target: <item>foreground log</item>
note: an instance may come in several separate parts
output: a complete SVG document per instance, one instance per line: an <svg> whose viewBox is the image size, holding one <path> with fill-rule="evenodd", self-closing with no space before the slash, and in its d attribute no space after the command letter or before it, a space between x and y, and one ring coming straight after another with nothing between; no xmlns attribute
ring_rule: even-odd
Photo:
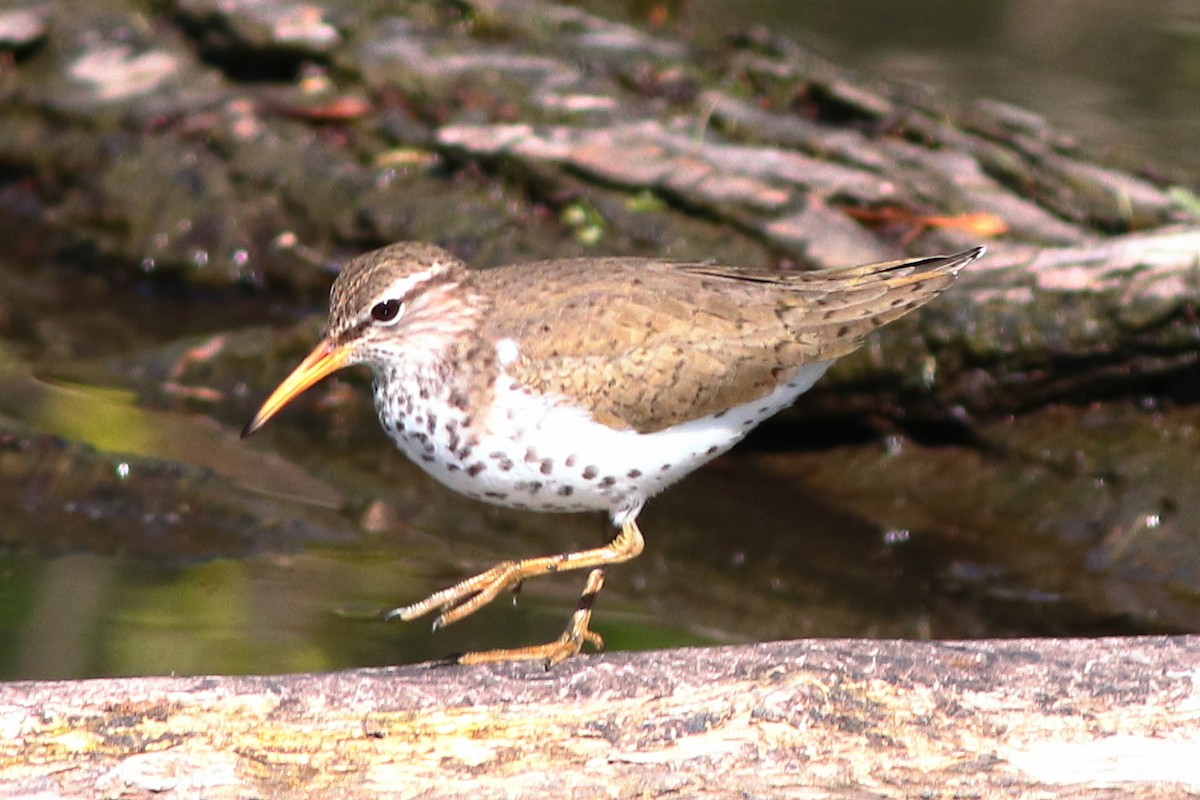
<svg viewBox="0 0 1200 800"><path fill-rule="evenodd" d="M738 647L615 654L574 660L548 673L531 664L467 668L422 666L283 676L104 679L78 682L12 683L0 688L0 797L56 796L241 798L258 796L369 797L780 797L1174 797L1200 788L1200 636L1115 639L924 642L821 640Z"/></svg>

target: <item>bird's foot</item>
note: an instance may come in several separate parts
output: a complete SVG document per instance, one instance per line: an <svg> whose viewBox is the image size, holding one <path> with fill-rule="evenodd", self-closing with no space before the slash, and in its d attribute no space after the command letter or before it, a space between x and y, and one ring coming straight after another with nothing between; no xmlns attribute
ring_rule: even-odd
<svg viewBox="0 0 1200 800"><path fill-rule="evenodd" d="M434 593L414 604L393 609L385 614L385 619L399 618L406 621L411 621L435 611L440 612L432 624L435 629L451 624L468 616L489 603L505 589L518 589L525 577L522 573L522 562L504 561L481 573L443 590Z"/></svg>
<svg viewBox="0 0 1200 800"><path fill-rule="evenodd" d="M468 665L502 662L542 661L548 670L580 652L585 644L591 645L598 653L604 650L604 642L601 636L590 629L593 602L604 581L604 568L596 568L590 573L579 603L566 628L558 639L544 644L518 648L491 650L465 653L455 659L459 664Z"/></svg>
<svg viewBox="0 0 1200 800"><path fill-rule="evenodd" d="M384 615L385 619L401 618L407 622L433 612L439 612L432 626L436 629L463 619L489 603L505 590L517 590L524 581L540 576L584 568L599 568L609 564L624 562L639 555L644 545L642 534L633 520L623 524L617 536L608 544L598 548L513 561L503 561L489 569L446 589L434 593L414 604L393 609ZM593 582L589 576L588 586Z"/></svg>

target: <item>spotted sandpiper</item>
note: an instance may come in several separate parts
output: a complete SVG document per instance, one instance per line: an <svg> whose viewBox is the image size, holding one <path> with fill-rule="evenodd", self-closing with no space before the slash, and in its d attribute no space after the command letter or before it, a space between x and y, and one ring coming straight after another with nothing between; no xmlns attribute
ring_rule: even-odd
<svg viewBox="0 0 1200 800"><path fill-rule="evenodd" d="M820 378L835 359L857 348L865 334L921 306L949 286L958 272L985 252L981 247L955 254L815 271L784 272L635 258L554 260L474 271L442 248L401 242L351 260L333 283L327 330L318 345L274 391L242 432L248 436L305 389L342 367L363 363L372 369L375 407L383 428L404 453L442 484L475 499L510 507L556 512L605 511L618 531L613 539L599 548L505 562L413 604L388 613L409 620L436 612L435 628L460 620L530 578L574 569L591 569L580 602L561 637L544 645L465 654L458 661L543 660L549 666L579 652L585 642L599 649L603 640L589 628L593 600L603 583L605 566L635 558L644 548L636 518L647 499L733 446L762 421L786 407Z"/></svg>

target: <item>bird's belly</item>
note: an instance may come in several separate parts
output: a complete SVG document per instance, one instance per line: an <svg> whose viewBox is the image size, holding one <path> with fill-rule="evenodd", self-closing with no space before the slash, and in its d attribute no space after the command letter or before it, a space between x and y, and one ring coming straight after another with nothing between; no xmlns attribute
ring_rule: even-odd
<svg viewBox="0 0 1200 800"><path fill-rule="evenodd" d="M508 507L545 511L606 511L619 523L636 515L644 501L736 444L755 426L788 405L820 378L829 365L825 362L804 367L797 376L761 399L651 433L615 429L593 420L586 410L561 398L545 398L518 391L498 391L482 425L463 427L465 413L435 399L421 402L421 408L399 409L400 419L386 409L397 405L377 403L384 428L402 451L439 482L469 497Z"/></svg>

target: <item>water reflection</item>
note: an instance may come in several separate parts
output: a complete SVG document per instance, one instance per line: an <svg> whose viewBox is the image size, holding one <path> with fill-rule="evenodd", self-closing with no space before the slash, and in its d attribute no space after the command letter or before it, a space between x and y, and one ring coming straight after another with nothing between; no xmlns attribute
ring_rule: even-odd
<svg viewBox="0 0 1200 800"><path fill-rule="evenodd" d="M281 458L247 449L238 439L207 417L157 411L138 407L133 391L35 379L29 367L18 362L0 342L0 413L22 421L34 429L109 452L172 460L208 469L256 492L335 509L344 503L344 494L328 483L320 481ZM122 462L119 475L124 479L131 477L128 463Z"/></svg>
<svg viewBox="0 0 1200 800"><path fill-rule="evenodd" d="M114 675L305 672L430 660L467 649L539 642L556 632L572 602L570 598L527 594L516 608L499 607L433 635L426 626L381 622L377 613L399 597L414 597L428 582L411 572L401 554L349 549L313 551L242 559L216 559L176 569L148 560L80 553L44 559L12 555L0 556L0 670L4 679L43 679ZM619 649L704 643L707 638L668 629L663 622L611 602L598 629Z"/></svg>

